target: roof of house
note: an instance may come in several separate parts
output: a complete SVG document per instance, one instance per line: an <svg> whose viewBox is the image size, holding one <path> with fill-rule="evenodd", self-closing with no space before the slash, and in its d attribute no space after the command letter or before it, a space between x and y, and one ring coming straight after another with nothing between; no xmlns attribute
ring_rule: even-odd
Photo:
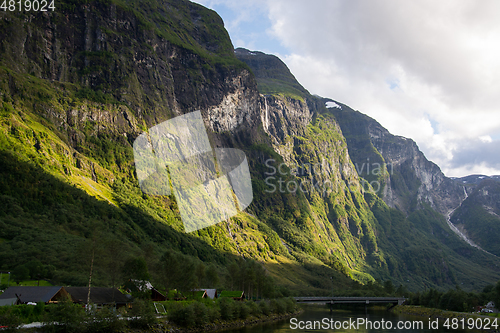
<svg viewBox="0 0 500 333"><path fill-rule="evenodd" d="M17 301L17 298L8 298L6 299L0 299L0 306L6 306L15 305Z"/></svg>
<svg viewBox="0 0 500 333"><path fill-rule="evenodd" d="M51 301L61 290L64 290L64 288L60 286L44 286L40 287L34 286L16 286L7 288L4 293L0 295L0 299L10 299L19 297L22 303L33 302L42 302L47 303Z"/></svg>
<svg viewBox="0 0 500 333"><path fill-rule="evenodd" d="M212 299L216 298L217 294L217 290L215 289L206 289L207 297L211 299Z"/></svg>
<svg viewBox="0 0 500 333"><path fill-rule="evenodd" d="M117 289L113 288L91 287L90 298L91 303L98 304L126 303L133 301L130 298L123 294ZM88 294L88 287L65 287L66 291L70 294L74 302L87 304Z"/></svg>
<svg viewBox="0 0 500 333"><path fill-rule="evenodd" d="M208 289L203 288L199 289L195 289L193 290L200 291L205 291L208 298L213 299L217 297L217 289Z"/></svg>

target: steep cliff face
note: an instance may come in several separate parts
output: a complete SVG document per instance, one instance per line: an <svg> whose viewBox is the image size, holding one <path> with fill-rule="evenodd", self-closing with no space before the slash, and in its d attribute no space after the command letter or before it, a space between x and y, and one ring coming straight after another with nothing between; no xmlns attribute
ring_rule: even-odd
<svg viewBox="0 0 500 333"><path fill-rule="evenodd" d="M377 122L369 117L353 110L342 103L342 108L335 108L331 109L339 123L347 140L350 151L358 151L353 156L353 160L361 175L372 181L377 175L380 182L375 184L383 199L390 207L394 207L408 213L420 208L426 204L445 216L459 205L465 197L463 188L451 179L445 177L437 165L427 160L413 140L391 134Z"/></svg>
<svg viewBox="0 0 500 333"><path fill-rule="evenodd" d="M128 132L137 135L137 129L132 125L138 122L150 126L176 115L201 109L208 123L215 132L233 131L241 125L254 126L259 115L256 106L258 96L255 92L256 84L253 77L233 55L232 47L222 22L216 13L195 4L187 2L173 2L157 7L152 2L135 8L111 3L92 2L87 4L61 6L59 11L37 15L26 13L20 14L2 13L0 34L2 41L3 65L17 72L60 83L68 83L63 87L78 97L101 104L126 105L129 111L126 116L122 111L98 114L91 106L78 107L65 111L47 108L46 115L66 126L69 118L107 123L107 129L114 129L124 132L121 124L129 124ZM16 94L16 82L11 81L10 94Z"/></svg>
<svg viewBox="0 0 500 333"><path fill-rule="evenodd" d="M287 221L292 228L292 233L281 223L272 223L284 240L298 249L308 252L309 246L313 249L311 253L326 263L341 270L362 281L372 279L367 273L367 258L379 252L375 235L375 221L363 197L363 190L349 156L346 144L338 125L333 117L311 112L306 102L281 95L263 95L261 104L264 130L270 137L273 150L279 154L280 159L269 159L263 163L267 168L264 179L265 185L264 192L285 196L282 200L286 202L288 196L293 195L297 201L300 215ZM260 216L264 220L284 219L278 214L268 213L263 209ZM297 243L295 235L308 238L306 244ZM385 267L385 262L381 258L381 265Z"/></svg>
<svg viewBox="0 0 500 333"><path fill-rule="evenodd" d="M272 143L274 149L288 162L292 159L293 141L293 136L304 136L307 126L311 121L313 115L305 102L286 97L278 97L270 95L263 95L260 100L260 105L261 121L265 132L270 136Z"/></svg>

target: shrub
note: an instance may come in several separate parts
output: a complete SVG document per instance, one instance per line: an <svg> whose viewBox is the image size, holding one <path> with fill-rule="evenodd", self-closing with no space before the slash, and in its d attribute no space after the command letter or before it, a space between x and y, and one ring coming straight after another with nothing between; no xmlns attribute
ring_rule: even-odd
<svg viewBox="0 0 500 333"><path fill-rule="evenodd" d="M194 307L189 305L187 306L179 305L169 311L168 316L168 320L180 326L187 327L194 325L195 321L195 316Z"/></svg>
<svg viewBox="0 0 500 333"><path fill-rule="evenodd" d="M124 320L120 320L115 309L110 307L105 307L88 315L86 322L87 322L87 332L97 333L102 332L102 333L115 332L121 332L126 327L126 323Z"/></svg>
<svg viewBox="0 0 500 333"><path fill-rule="evenodd" d="M3 309L1 307L2 312L0 312L0 322L2 326L6 326L9 328L4 329L4 332L17 332L17 328L22 322L21 318L20 318L15 314L14 313L13 314L12 307L3 307Z"/></svg>
<svg viewBox="0 0 500 333"><path fill-rule="evenodd" d="M264 300L262 300L258 305L261 312L263 314L267 316L269 315L271 311L270 306L268 302Z"/></svg>
<svg viewBox="0 0 500 333"><path fill-rule="evenodd" d="M217 303L219 306L221 318L224 320L229 320L233 319L234 315L234 300L227 298L220 298Z"/></svg>
<svg viewBox="0 0 500 333"><path fill-rule="evenodd" d="M130 311L130 315L132 320L130 322L130 326L134 328L147 329L149 328L157 322L154 306L153 306L152 302L145 300L140 300L136 299L132 306L132 311Z"/></svg>
<svg viewBox="0 0 500 333"><path fill-rule="evenodd" d="M270 302L271 313L272 312L276 314L284 314L286 311L286 307L284 303L283 299L272 299Z"/></svg>
<svg viewBox="0 0 500 333"><path fill-rule="evenodd" d="M193 308L194 316L194 324L197 326L202 326L207 323L209 318L208 314L208 310L204 303L199 302L195 302L189 306Z"/></svg>
<svg viewBox="0 0 500 333"><path fill-rule="evenodd" d="M296 307L296 302L293 298L289 297L285 299L285 304L286 312L291 313L293 313L295 311Z"/></svg>
<svg viewBox="0 0 500 333"><path fill-rule="evenodd" d="M260 309L258 304L256 302L252 301L251 301L247 303L246 304L249 310L249 313L254 316L258 317L262 314L262 310Z"/></svg>
<svg viewBox="0 0 500 333"><path fill-rule="evenodd" d="M218 307L209 307L208 310L208 314L209 320L210 322L214 322L220 319L221 317L220 311Z"/></svg>
<svg viewBox="0 0 500 333"><path fill-rule="evenodd" d="M247 307L246 302L242 302L238 301L239 302L234 302L234 312L235 312L234 316L235 318L246 319L248 316L250 312L250 309Z"/></svg>
<svg viewBox="0 0 500 333"><path fill-rule="evenodd" d="M84 329L83 324L85 317L85 312L81 305L74 304L69 297L61 301L58 304L46 307L47 311L44 320L48 324L44 326L44 331L49 332L82 332Z"/></svg>

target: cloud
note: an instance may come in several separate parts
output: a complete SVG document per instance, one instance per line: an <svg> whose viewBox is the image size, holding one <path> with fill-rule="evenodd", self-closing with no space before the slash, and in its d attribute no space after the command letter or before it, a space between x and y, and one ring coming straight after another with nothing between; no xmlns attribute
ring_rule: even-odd
<svg viewBox="0 0 500 333"><path fill-rule="evenodd" d="M229 31L234 47L243 47L252 50L257 50L268 53L279 54L286 54L289 52L286 48L282 47L280 40L271 32L272 23L269 17L268 0L239 1L227 0L196 0L194 1L206 7L215 10L223 18L226 30Z"/></svg>
<svg viewBox="0 0 500 333"><path fill-rule="evenodd" d="M500 12L500 2L492 1L433 1L403 2L395 0L353 1L328 0L309 2L294 0L274 0L269 3L273 34L292 52L283 59L301 83L311 92L336 99L375 118L393 133L413 138L428 157L442 166L446 173L456 173L460 167L458 160L464 165L474 163L500 169L500 166L478 156L473 160L465 160L470 155L460 151L466 141L496 133L500 128L500 118L498 114L500 103L500 37L500 21L495 13ZM499 147L492 145L489 151ZM477 149L487 149L478 145Z"/></svg>
<svg viewBox="0 0 500 333"><path fill-rule="evenodd" d="M428 158L438 164L447 175L462 176L469 170L481 170L500 174L500 167L487 158L487 154L473 155L466 148L470 142L480 142L480 137L491 137L491 146L477 144L476 149L485 149L490 153L495 153L495 140L500 139L500 42L500 21L498 17L500 2L493 0L476 1L472 0L415 1L381 0L364 1L358 0L260 0L256 2L247 2L223 0L199 0L226 6L233 12L228 24L231 36L238 35L236 46L244 46L279 55L302 85L312 93L335 99L376 119L392 133L414 139ZM245 36L253 29L258 32L253 36ZM255 20L259 15L266 20Z"/></svg>
<svg viewBox="0 0 500 333"><path fill-rule="evenodd" d="M500 141L486 141L482 138L478 138L475 140L470 140L464 143L462 147L453 154L453 158L449 162L449 167L452 168L469 170L470 173L481 173L486 174L481 170L488 170L490 173L499 174L495 171L500 170Z"/></svg>

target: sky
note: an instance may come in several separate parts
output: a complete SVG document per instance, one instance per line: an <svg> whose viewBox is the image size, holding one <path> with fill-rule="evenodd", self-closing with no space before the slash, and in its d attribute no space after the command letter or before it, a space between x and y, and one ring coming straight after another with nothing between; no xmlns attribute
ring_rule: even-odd
<svg viewBox="0 0 500 333"><path fill-rule="evenodd" d="M201 4L217 11L224 21L234 46L276 55L285 62L297 79L310 93L334 99L377 120L392 133L413 139L428 159L436 163L448 177L459 177L471 174L500 175L500 1L492 0L428 0L410 1L388 0L256 0L248 1L226 0L195 0Z"/></svg>

